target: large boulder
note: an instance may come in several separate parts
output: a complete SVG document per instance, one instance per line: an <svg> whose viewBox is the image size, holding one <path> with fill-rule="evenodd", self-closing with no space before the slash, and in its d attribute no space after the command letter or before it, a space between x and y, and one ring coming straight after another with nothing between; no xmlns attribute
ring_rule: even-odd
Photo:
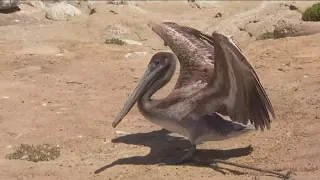
<svg viewBox="0 0 320 180"><path fill-rule="evenodd" d="M18 7L19 3L20 5L20 0L0 0L0 10L3 10L10 9Z"/></svg>
<svg viewBox="0 0 320 180"><path fill-rule="evenodd" d="M68 20L68 17L79 15L83 14L82 13L80 10L70 4L64 2L54 3L51 7L50 6L47 10L45 17L51 20L60 21L64 21Z"/></svg>
<svg viewBox="0 0 320 180"><path fill-rule="evenodd" d="M288 37L301 36L310 35L318 33L320 33L320 22L306 22L298 20L284 19L280 20L279 20L275 26L274 34L275 38L281 38Z"/></svg>

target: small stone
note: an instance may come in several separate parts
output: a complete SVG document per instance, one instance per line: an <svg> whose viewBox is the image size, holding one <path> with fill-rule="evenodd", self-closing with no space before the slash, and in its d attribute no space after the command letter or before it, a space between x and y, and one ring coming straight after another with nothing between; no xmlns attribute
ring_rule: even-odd
<svg viewBox="0 0 320 180"><path fill-rule="evenodd" d="M127 53L125 56L125 58L131 57L133 54L131 53Z"/></svg>
<svg viewBox="0 0 320 180"><path fill-rule="evenodd" d="M135 52L135 54L140 55L146 55L148 53L146 52Z"/></svg>
<svg viewBox="0 0 320 180"><path fill-rule="evenodd" d="M97 12L95 8L94 8L90 10L89 15L91 15Z"/></svg>
<svg viewBox="0 0 320 180"><path fill-rule="evenodd" d="M111 13L115 15L119 13L113 10L110 10Z"/></svg>
<svg viewBox="0 0 320 180"><path fill-rule="evenodd" d="M290 5L289 8L291 10L297 10L299 9L295 6L294 5Z"/></svg>
<svg viewBox="0 0 320 180"><path fill-rule="evenodd" d="M24 160L28 159L28 155L25 155L21 157L20 160Z"/></svg>
<svg viewBox="0 0 320 180"><path fill-rule="evenodd" d="M81 138L84 136L82 135L77 136L80 138Z"/></svg>
<svg viewBox="0 0 320 180"><path fill-rule="evenodd" d="M7 96L3 96L3 99L9 99L11 97Z"/></svg>
<svg viewBox="0 0 320 180"><path fill-rule="evenodd" d="M21 134L20 134L13 139L17 139L23 135Z"/></svg>
<svg viewBox="0 0 320 180"><path fill-rule="evenodd" d="M215 16L215 18L223 17L222 16L222 14L221 13L217 13Z"/></svg>
<svg viewBox="0 0 320 180"><path fill-rule="evenodd" d="M121 131L116 131L116 134L120 136L123 136L129 134L129 133Z"/></svg>

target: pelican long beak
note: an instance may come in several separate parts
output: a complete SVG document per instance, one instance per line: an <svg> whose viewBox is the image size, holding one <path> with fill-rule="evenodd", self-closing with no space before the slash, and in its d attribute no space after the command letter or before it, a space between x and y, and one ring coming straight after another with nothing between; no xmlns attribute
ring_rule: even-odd
<svg viewBox="0 0 320 180"><path fill-rule="evenodd" d="M145 72L143 76L135 89L131 95L126 102L121 110L115 118L112 124L113 127L115 128L122 120L128 113L137 101L149 88L152 85L154 78L156 75L158 71L156 71L158 70L152 71L148 68Z"/></svg>

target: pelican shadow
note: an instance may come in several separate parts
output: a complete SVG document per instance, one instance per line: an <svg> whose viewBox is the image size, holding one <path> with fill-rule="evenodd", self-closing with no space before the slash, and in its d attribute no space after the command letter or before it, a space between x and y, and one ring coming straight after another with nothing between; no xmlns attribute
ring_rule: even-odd
<svg viewBox="0 0 320 180"><path fill-rule="evenodd" d="M190 142L184 138L180 137L171 136L169 131L164 129L160 130L144 133L131 134L115 138L110 142L117 143L121 143L130 144L149 147L150 151L148 155L144 156L137 156L122 158L115 161L96 170L94 173L97 174L111 167L118 165L128 164L135 165L153 165L162 163L173 160L177 160L183 156L183 151L187 151L188 148L190 148ZM189 165L198 166L202 166L210 164L210 159L223 159L223 160L235 157L239 157L249 155L252 151L251 145L247 147L232 149L225 150L205 149L198 149L197 154L194 160L197 163L187 164ZM242 174L240 172L224 168L224 169L237 174ZM215 165L210 167L222 173L222 167L219 171Z"/></svg>

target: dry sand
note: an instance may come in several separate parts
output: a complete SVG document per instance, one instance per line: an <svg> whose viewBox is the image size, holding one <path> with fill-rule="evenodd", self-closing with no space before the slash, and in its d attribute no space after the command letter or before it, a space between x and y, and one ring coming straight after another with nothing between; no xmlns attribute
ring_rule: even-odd
<svg viewBox="0 0 320 180"><path fill-rule="evenodd" d="M187 140L162 132L160 128L150 123L134 108L116 129L111 127L111 123L126 99L136 85L151 57L157 51L170 50L163 46L163 41L148 28L147 23L150 19L169 20L210 32L216 30L232 35L256 70L274 106L277 117L273 122L271 130L263 132L253 132L234 139L218 142L209 142L199 146L199 157L210 158L222 158L231 161L270 169L293 170L296 174L295 179L311 180L320 179L320 50L320 34L281 39L255 40L258 35L266 31L272 30L273 25L283 16L299 19L300 15L297 11L291 11L280 2L238 1L231 1L212 4L202 4L203 10L186 2L138 2L136 6L109 5L102 3L96 5L98 13L74 17L65 22L52 21L45 19L44 12L25 5L21 5L22 11L14 14L1 15L0 40L0 180L47 180L60 179L64 180L131 179L151 180L174 179L270 180L279 178L265 174L224 165L219 172L211 167L203 167L195 165L175 166L157 166L158 163L180 158L190 146ZM4 157L22 143L33 144L49 143L61 146L61 156L56 160L36 163L22 160L9 160ZM124 38L141 42L144 46L132 45L119 46L103 44L104 40L108 37L107 27L122 27ZM169 93L175 83L176 78L156 95L162 97ZM253 152L247 156L246 147L252 144ZM222 18L214 18L218 12L222 13ZM239 30L240 26L251 33L251 38L248 32ZM128 134L120 134L115 131L122 131ZM302 6L306 6L301 2L295 2ZM98 170L98 174L93 173Z"/></svg>

